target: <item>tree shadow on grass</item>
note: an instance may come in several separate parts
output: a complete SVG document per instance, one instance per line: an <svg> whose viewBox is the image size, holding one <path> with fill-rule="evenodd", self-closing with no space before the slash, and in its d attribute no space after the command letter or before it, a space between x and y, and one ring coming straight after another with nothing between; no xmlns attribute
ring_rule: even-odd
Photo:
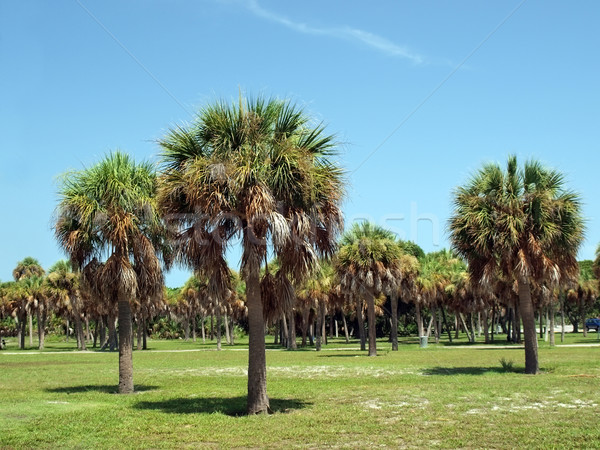
<svg viewBox="0 0 600 450"><path fill-rule="evenodd" d="M67 394L71 394L89 392L94 392L107 393L111 394L118 393L118 385L81 385L79 386L73 386L54 388L50 388L46 389L46 392ZM144 385L134 385L134 392L142 392L154 390L158 389L158 386Z"/></svg>
<svg viewBox="0 0 600 450"><path fill-rule="evenodd" d="M523 373L524 369L513 368L507 369L500 367L434 367L425 369L422 372L423 375L443 375L447 376L464 375L483 375L487 373Z"/></svg>
<svg viewBox="0 0 600 450"><path fill-rule="evenodd" d="M134 405L134 408L146 410L161 410L162 412L176 414L211 414L216 413L234 417L246 416L247 396L237 397L222 398L220 397L176 398L160 401L142 401ZM312 404L300 400L292 399L270 399L270 405L271 413L290 413L292 410L304 408Z"/></svg>

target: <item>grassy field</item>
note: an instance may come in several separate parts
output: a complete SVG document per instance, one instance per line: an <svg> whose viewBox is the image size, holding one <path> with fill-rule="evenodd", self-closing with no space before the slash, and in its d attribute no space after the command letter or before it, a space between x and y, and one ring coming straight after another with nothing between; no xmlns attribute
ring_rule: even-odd
<svg viewBox="0 0 600 450"><path fill-rule="evenodd" d="M212 351L216 345L177 341L149 341L150 351L134 352L134 377L137 393L126 397L115 394L117 379L117 353L71 352L74 345L55 338L48 341L48 349L42 353L33 350L15 351L14 339L10 340L8 350L0 352L0 447L118 448L229 447L387 447L584 448L600 447L600 347L550 347L540 341L540 376L523 375L524 357L522 347L502 348L503 340L488 348L441 344L419 349L415 339L404 339L399 352L391 352L388 342L379 342L379 356L370 358L358 350L356 341L349 345L334 339L321 353L310 350L287 351L273 348L267 352L269 394L273 412L270 416L244 417L246 384L247 347L243 341L220 352ZM566 344L598 344L596 333L569 335Z"/></svg>

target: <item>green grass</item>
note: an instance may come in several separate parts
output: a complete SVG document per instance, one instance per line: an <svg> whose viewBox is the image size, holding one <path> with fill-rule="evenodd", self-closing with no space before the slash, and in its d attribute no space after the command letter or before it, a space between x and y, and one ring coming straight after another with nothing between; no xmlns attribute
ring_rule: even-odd
<svg viewBox="0 0 600 450"><path fill-rule="evenodd" d="M399 352L391 352L389 342L379 341L379 357L371 358L356 349L358 344L333 340L321 353L313 350L284 351L273 348L267 352L269 396L274 414L260 417L244 417L247 361L246 341L216 353L214 345L179 341L148 341L151 352L134 352L134 377L137 393L129 396L116 395L118 354L70 351L74 345L53 337L42 354L29 350L14 352L15 341L11 338L8 351L0 352L0 447L120 448L227 447L426 447L547 448L600 447L599 408L600 357L598 347L550 347L540 342L540 376L524 376L524 356L522 348L474 348L432 344L426 349L419 349L415 339L404 339ZM597 343L595 332L585 337L571 334L567 343ZM194 352L171 352L167 350L203 350Z"/></svg>

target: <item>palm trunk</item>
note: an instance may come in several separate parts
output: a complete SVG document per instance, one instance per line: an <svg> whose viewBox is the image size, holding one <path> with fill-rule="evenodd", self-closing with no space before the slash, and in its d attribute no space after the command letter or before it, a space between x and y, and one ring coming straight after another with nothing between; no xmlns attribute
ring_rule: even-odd
<svg viewBox="0 0 600 450"><path fill-rule="evenodd" d="M229 326L229 322L227 314L225 314L224 317L224 324L226 339L226 343L229 345L231 345L231 336Z"/></svg>
<svg viewBox="0 0 600 450"><path fill-rule="evenodd" d="M322 343L325 345L329 344L328 343L326 328L326 310L327 310L326 306L324 302L322 302L321 305L321 312L322 318L321 316L322 331L321 329Z"/></svg>
<svg viewBox="0 0 600 450"><path fill-rule="evenodd" d="M484 341L487 345L490 341L489 336L489 331L488 314L489 312L487 307L486 306L483 310L482 314L483 328L484 337Z"/></svg>
<svg viewBox="0 0 600 450"><path fill-rule="evenodd" d="M222 342L222 334L221 330L222 326L222 319L220 303L218 302L217 301L216 310L217 308L216 315L216 324L217 346L217 350L219 351L221 350Z"/></svg>
<svg viewBox="0 0 600 450"><path fill-rule="evenodd" d="M88 317L86 313L85 322L85 331L86 341L91 341L92 337L90 330L89 318Z"/></svg>
<svg viewBox="0 0 600 450"><path fill-rule="evenodd" d="M565 323L564 304L564 300L561 300L561 325L561 343L563 343L565 338Z"/></svg>
<svg viewBox="0 0 600 450"><path fill-rule="evenodd" d="M25 349L25 341L26 333L27 317L28 316L24 315L21 320L21 324L20 343L20 349Z"/></svg>
<svg viewBox="0 0 600 450"><path fill-rule="evenodd" d="M434 328L434 333L435 343L437 344L439 343L440 335L438 316L437 311L437 307L434 302L431 307L431 310Z"/></svg>
<svg viewBox="0 0 600 450"><path fill-rule="evenodd" d="M287 350L296 350L297 348L296 337L296 333L295 314L292 308L289 315L288 326L289 329L288 334L288 341Z"/></svg>
<svg viewBox="0 0 600 450"><path fill-rule="evenodd" d="M189 341L190 331L190 323L189 318L186 314L186 316L183 321L184 335L184 339L186 342Z"/></svg>
<svg viewBox="0 0 600 450"><path fill-rule="evenodd" d="M445 327L446 327L449 339L449 342L452 343L452 336L450 328L447 322L447 320L444 308L442 305L440 308L441 310L443 322Z"/></svg>
<svg viewBox="0 0 600 450"><path fill-rule="evenodd" d="M343 325L345 337L345 341L348 345L349 341L349 335L347 322L345 313L344 313L342 309L342 314Z"/></svg>
<svg viewBox="0 0 600 450"><path fill-rule="evenodd" d="M550 320L548 311L548 307L547 307L543 310L545 311L544 318L545 322L544 337L544 341L547 342L548 342L549 338L549 327L550 329L549 322Z"/></svg>
<svg viewBox="0 0 600 450"><path fill-rule="evenodd" d="M376 341L376 325L375 312L374 297L373 293L369 291L366 295L368 327L368 343L369 347L368 354L370 356L377 356Z"/></svg>
<svg viewBox="0 0 600 450"><path fill-rule="evenodd" d="M550 346L555 346L555 309L554 302L552 299L549 306L549 316L550 320L549 329L549 342Z"/></svg>
<svg viewBox="0 0 600 450"><path fill-rule="evenodd" d="M46 313L45 309L40 301L40 303L38 303L38 307L36 312L37 316L38 338L38 349L41 350L44 348L45 334L45 319Z"/></svg>
<svg viewBox="0 0 600 450"><path fill-rule="evenodd" d="M205 315L203 314L201 314L201 325L200 323L201 331L201 335L203 344L207 343L206 342L205 322Z"/></svg>
<svg viewBox="0 0 600 450"><path fill-rule="evenodd" d="M146 325L146 321L144 317L142 319L142 348L143 350L147 350L147 338Z"/></svg>
<svg viewBox="0 0 600 450"><path fill-rule="evenodd" d="M140 351L142 348L142 332L143 328L140 317L138 317L137 324L137 341L136 350Z"/></svg>
<svg viewBox="0 0 600 450"><path fill-rule="evenodd" d="M302 340L301 345L302 347L306 347L307 343L307 338L309 327L310 312L310 308L308 307L303 307L302 312L302 323L301 328Z"/></svg>
<svg viewBox="0 0 600 450"><path fill-rule="evenodd" d="M116 330L115 319L114 317L109 316L108 318L109 340L109 349L111 352L116 350L117 346L118 346L118 342Z"/></svg>
<svg viewBox="0 0 600 450"><path fill-rule="evenodd" d="M331 311L329 315L329 332L328 337L332 339L333 339L334 335L334 311Z"/></svg>
<svg viewBox="0 0 600 450"><path fill-rule="evenodd" d="M133 366L132 355L133 345L132 322L131 309L129 301L120 299L118 303L119 331L119 381L118 392L121 394L128 394L133 393L134 389L133 380Z"/></svg>
<svg viewBox="0 0 600 450"><path fill-rule="evenodd" d="M492 304L492 308L491 327L491 343L495 342L494 341L494 337L496 329L496 311L495 304Z"/></svg>
<svg viewBox="0 0 600 450"><path fill-rule="evenodd" d="M322 320L321 307L321 303L319 300L319 305L318 305L316 314L315 337L315 348L316 352L321 350L322 342Z"/></svg>
<svg viewBox="0 0 600 450"><path fill-rule="evenodd" d="M28 322L29 340L29 344L31 348L33 345L33 316L31 313L27 313Z"/></svg>
<svg viewBox="0 0 600 450"><path fill-rule="evenodd" d="M418 335L418 337L424 336L423 322L422 317L420 304L417 300L415 303L415 313L417 325Z"/></svg>
<svg viewBox="0 0 600 450"><path fill-rule="evenodd" d="M259 266L254 266L249 268L246 279L249 337L248 393L247 406L247 414L252 414L267 413L269 409L269 400L267 394L266 361L265 340L265 328L263 314L263 306L260 292L259 275Z"/></svg>
<svg viewBox="0 0 600 450"><path fill-rule="evenodd" d="M361 297L357 295L357 305L356 309L359 332L360 344L361 351L366 351L366 337L364 321L363 312L363 301Z"/></svg>
<svg viewBox="0 0 600 450"><path fill-rule="evenodd" d="M392 344L392 351L398 351L398 299L397 295L391 295L391 332L390 337Z"/></svg>
<svg viewBox="0 0 600 450"><path fill-rule="evenodd" d="M192 314L191 323L192 338L193 342L196 342L196 313Z"/></svg>
<svg viewBox="0 0 600 450"><path fill-rule="evenodd" d="M77 335L78 345L78 349L83 351L87 350L84 330L83 327L83 323L81 319L81 317L79 313L77 313L75 317L75 327Z"/></svg>
<svg viewBox="0 0 600 450"><path fill-rule="evenodd" d="M530 374L535 374L539 373L537 336L535 326L535 319L530 287L529 283L524 277L520 277L518 282L519 300L519 311L523 321L525 352L525 373Z"/></svg>

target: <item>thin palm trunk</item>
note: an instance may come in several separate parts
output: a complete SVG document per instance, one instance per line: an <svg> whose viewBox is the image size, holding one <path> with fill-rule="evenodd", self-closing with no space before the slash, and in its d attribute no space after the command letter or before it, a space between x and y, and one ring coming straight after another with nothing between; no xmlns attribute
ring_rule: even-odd
<svg viewBox="0 0 600 450"><path fill-rule="evenodd" d="M137 341L136 350L138 350L138 351L142 349L142 330L143 328L141 323L141 319L142 318L138 317L137 324Z"/></svg>
<svg viewBox="0 0 600 450"><path fill-rule="evenodd" d="M146 325L146 321L144 317L142 319L142 348L143 350L147 350L147 338Z"/></svg>
<svg viewBox="0 0 600 450"><path fill-rule="evenodd" d="M368 354L370 356L377 356L376 341L376 326L375 311L374 296L372 292L368 291L366 294L367 311L368 327L368 343L369 347Z"/></svg>
<svg viewBox="0 0 600 450"><path fill-rule="evenodd" d="M217 350L220 351L221 350L222 342L222 317L220 304L217 300L216 307L216 328L217 346Z"/></svg>
<svg viewBox="0 0 600 450"><path fill-rule="evenodd" d="M321 302L319 302L319 304L316 316L315 335L315 348L316 352L321 350L322 342L322 321L321 306Z"/></svg>
<svg viewBox="0 0 600 450"><path fill-rule="evenodd" d="M450 328L448 324L444 308L442 305L440 308L441 310L443 322L445 327L446 327L449 339L449 342L452 343L452 336Z"/></svg>
<svg viewBox="0 0 600 450"><path fill-rule="evenodd" d="M519 311L523 321L525 352L525 373L530 374L536 374L539 372L538 359L538 351L537 336L535 326L535 319L530 287L529 283L524 277L520 277L518 282L519 302Z"/></svg>
<svg viewBox="0 0 600 450"><path fill-rule="evenodd" d="M226 338L226 343L230 345L231 345L231 338L229 326L229 322L227 314L224 314L224 315L223 319Z"/></svg>
<svg viewBox="0 0 600 450"><path fill-rule="evenodd" d="M321 330L322 342L323 346L328 344L326 328L326 306L324 302L323 303L322 301L320 310L321 314Z"/></svg>
<svg viewBox="0 0 600 450"><path fill-rule="evenodd" d="M305 306L302 310L302 324L301 328L302 340L301 345L302 347L306 347L307 343L307 336L309 329L310 308Z"/></svg>
<svg viewBox="0 0 600 450"><path fill-rule="evenodd" d="M200 323L201 331L201 335L203 344L207 343L206 342L205 322L205 316L203 312L201 315L201 325Z"/></svg>
<svg viewBox="0 0 600 450"><path fill-rule="evenodd" d="M390 336L392 344L392 351L398 351L398 299L397 295L391 295L391 334Z"/></svg>
<svg viewBox="0 0 600 450"><path fill-rule="evenodd" d="M417 325L418 335L419 337L424 336L423 322L422 318L421 309L419 302L417 302L419 301L415 302L415 313Z"/></svg>
<svg viewBox="0 0 600 450"><path fill-rule="evenodd" d="M564 300L561 300L560 308L561 318L561 343L563 343L565 338L565 331L566 333L565 326L565 321L564 304Z"/></svg>
<svg viewBox="0 0 600 450"><path fill-rule="evenodd" d="M247 410L248 414L254 414L267 413L269 409L269 401L267 394L266 361L263 307L260 291L259 276L259 266L249 268L246 279L249 337L248 393L247 406Z"/></svg>
<svg viewBox="0 0 600 450"><path fill-rule="evenodd" d="M43 349L45 345L45 330L47 319L47 312L44 306L40 312L38 308L38 319L37 317L38 325L38 331L39 349Z"/></svg>
<svg viewBox="0 0 600 450"><path fill-rule="evenodd" d="M184 339L185 341L189 341L190 333L190 321L188 316L186 314L186 316L183 321L184 335Z"/></svg>
<svg viewBox="0 0 600 450"><path fill-rule="evenodd" d="M482 315L483 327L484 341L487 345L490 341L489 331L488 314L489 312L487 307L486 306L483 310Z"/></svg>
<svg viewBox="0 0 600 450"><path fill-rule="evenodd" d="M31 348L33 345L33 316L32 314L28 312L27 314L28 322L29 340L29 344Z"/></svg>
<svg viewBox="0 0 600 450"><path fill-rule="evenodd" d="M357 304L356 308L358 325L361 351L366 351L366 336L364 320L363 313L363 301L360 295L357 299Z"/></svg>
<svg viewBox="0 0 600 450"><path fill-rule="evenodd" d="M192 338L193 342L196 342L196 315L195 311L192 315L191 320L191 324Z"/></svg>
<svg viewBox="0 0 600 450"><path fill-rule="evenodd" d="M551 300L549 307L549 316L550 320L549 329L549 342L550 346L555 346L555 309L554 300Z"/></svg>
<svg viewBox="0 0 600 450"><path fill-rule="evenodd" d="M346 343L349 343L349 334L347 322L345 313L342 311L343 328L344 328L345 340Z"/></svg>
<svg viewBox="0 0 600 450"><path fill-rule="evenodd" d="M118 345L118 338L116 330L115 319L114 317L110 316L108 318L109 340L109 350L112 352L116 350Z"/></svg>
<svg viewBox="0 0 600 450"><path fill-rule="evenodd" d="M118 306L119 328L119 379L118 392L121 394L128 394L133 393L134 389L133 380L133 363L132 359L133 351L132 317L130 304L128 300L119 299Z"/></svg>

